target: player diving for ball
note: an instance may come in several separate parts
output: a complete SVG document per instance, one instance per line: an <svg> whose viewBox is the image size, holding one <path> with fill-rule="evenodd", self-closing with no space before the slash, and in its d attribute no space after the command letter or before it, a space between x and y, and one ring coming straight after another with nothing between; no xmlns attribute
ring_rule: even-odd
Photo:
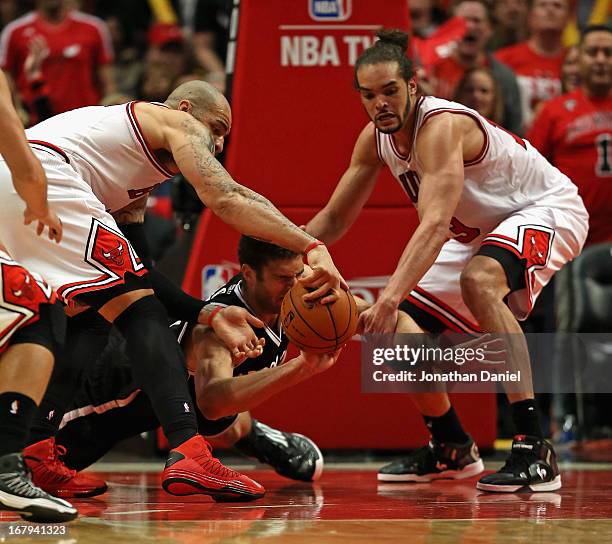
<svg viewBox="0 0 612 544"><path fill-rule="evenodd" d="M206 303L223 308L230 306L242 307L259 318L264 326L253 326L254 333L265 340L262 353L258 357L236 359L211 328L196 322L176 322L171 327L185 356L189 387L196 410L199 432L219 445L231 447L272 466L279 474L296 480L311 481L320 477L324 458L314 442L302 435L276 430L252 418L249 411L273 395L329 368L337 361L338 353L325 355L303 353L285 363L288 341L281 328L278 315L283 298L303 273L304 266L300 255L278 246L243 236L239 241L238 254L241 271L211 297ZM135 384L124 340L114 333L109 344L84 377L81 387L72 406L64 416L61 428L55 439L58 448L65 452L62 460L68 471L80 471L99 459L121 440L159 427L159 421L148 397ZM105 491L106 485L79 489L68 479L63 487L50 487L60 496L92 496Z"/></svg>
<svg viewBox="0 0 612 544"><path fill-rule="evenodd" d="M349 166L327 204L307 225L307 231L329 244L339 240L355 220L373 190L380 170L387 165L417 209L420 221L389 280L375 304L360 316L366 333L391 333L398 319L398 309L412 316L409 328L401 331L413 333L449 329L470 334L482 331L505 334L508 369L522 372L522 391L508 393L517 434L508 460L499 472L482 477L476 487L488 491L551 491L562 487L552 445L544 439L535 404L528 348L517 319L526 319L541 290L557 270L580 253L588 231L588 215L572 181L552 166L527 142L498 127L473 110L454 102L418 94L411 61L405 56L409 36L399 31L380 31L377 43L363 52L356 62L354 81L370 121L358 137ZM406 459L384 466L377 478L384 481L427 481L439 478L461 478L480 473L484 468L473 441L463 430L445 392L412 395L432 434L432 442Z"/></svg>

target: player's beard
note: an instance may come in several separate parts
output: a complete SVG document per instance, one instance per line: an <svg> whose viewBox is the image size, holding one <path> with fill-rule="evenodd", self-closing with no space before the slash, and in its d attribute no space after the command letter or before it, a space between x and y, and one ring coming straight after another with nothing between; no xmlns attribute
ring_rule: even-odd
<svg viewBox="0 0 612 544"><path fill-rule="evenodd" d="M404 111L402 116L397 116L399 121L398 125L394 128L382 129L377 126L380 133L387 134L392 134L397 132L404 128L407 119L411 108L411 102L409 96L407 100L407 105Z"/></svg>

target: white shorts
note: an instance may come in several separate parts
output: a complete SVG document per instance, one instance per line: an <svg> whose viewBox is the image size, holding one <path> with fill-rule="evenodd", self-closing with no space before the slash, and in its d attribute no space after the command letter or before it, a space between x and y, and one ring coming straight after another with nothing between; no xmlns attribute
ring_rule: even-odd
<svg viewBox="0 0 612 544"><path fill-rule="evenodd" d="M82 179L61 154L51 149L33 149L45 169L48 181L48 199L51 209L57 213L63 223L63 238L59 245L49 240L45 232L37 237L35 224L23 225L23 212L25 205L14 190L9 171L4 161L0 161L0 242L11 256L31 271L40 274L66 303L76 296L113 287L125 283L124 276L127 271L139 276L147 272L128 241L120 232L115 221L95 195L89 185Z"/></svg>
<svg viewBox="0 0 612 544"><path fill-rule="evenodd" d="M575 211L544 206L530 206L515 213L503 221L490 233L471 244L463 244L453 239L446 242L435 262L407 298L409 302L434 317L440 324L453 331L471 333L480 331L479 325L462 298L460 279L462 273L468 263L481 247L496 246L509 251L525 263L525 287L512 292L508 297L508 306L519 321L526 319L542 289L563 265L578 256L584 244L588 230L588 216L583 207L578 206Z"/></svg>
<svg viewBox="0 0 612 544"><path fill-rule="evenodd" d="M31 273L1 250L0 252L0 354L9 346L11 337L21 328L36 322L39 317L39 310L40 304L53 304L56 299L55 294L42 278L36 274Z"/></svg>

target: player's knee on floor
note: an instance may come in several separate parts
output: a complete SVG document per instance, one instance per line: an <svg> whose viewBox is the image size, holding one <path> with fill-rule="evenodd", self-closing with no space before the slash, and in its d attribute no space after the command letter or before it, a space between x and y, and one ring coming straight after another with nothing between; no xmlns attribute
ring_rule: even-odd
<svg viewBox="0 0 612 544"><path fill-rule="evenodd" d="M249 434L252 424L252 420L250 412L241 412L229 428L227 428L218 438L222 439L224 444L228 447L232 447L240 440Z"/></svg>

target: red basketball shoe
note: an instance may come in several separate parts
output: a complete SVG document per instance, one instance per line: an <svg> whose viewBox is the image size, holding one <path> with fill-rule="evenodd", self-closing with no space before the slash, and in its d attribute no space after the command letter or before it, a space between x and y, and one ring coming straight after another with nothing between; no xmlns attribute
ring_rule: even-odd
<svg viewBox="0 0 612 544"><path fill-rule="evenodd" d="M23 457L32 474L32 480L34 484L50 494L65 498L79 498L92 497L106 492L107 484L102 480L91 477L68 468L59 458L66 454L66 449L60 445L56 445L54 437L38 442L27 447L23 451Z"/></svg>
<svg viewBox="0 0 612 544"><path fill-rule="evenodd" d="M212 457L210 444L200 435L196 435L176 448L170 451L162 476L162 487L168 493L179 496L197 494L210 495L216 501L247 501L261 498L265 493L264 487L250 478L222 465L218 459Z"/></svg>

